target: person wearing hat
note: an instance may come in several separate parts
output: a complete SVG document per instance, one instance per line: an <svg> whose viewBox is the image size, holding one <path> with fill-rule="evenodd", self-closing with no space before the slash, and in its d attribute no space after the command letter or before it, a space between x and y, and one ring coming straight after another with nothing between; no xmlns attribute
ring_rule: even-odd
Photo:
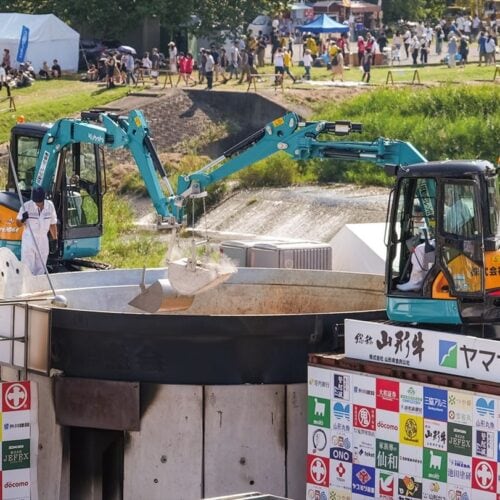
<svg viewBox="0 0 500 500"><path fill-rule="evenodd" d="M21 260L31 271L33 275L37 275L44 274L47 260L49 253L49 243L47 235L50 232L52 239L57 240L57 214L53 203L49 200L45 199L45 192L42 187L38 186L32 190L32 199L24 203L21 207L17 216L17 225L20 227L24 225L21 244Z"/></svg>
<svg viewBox="0 0 500 500"><path fill-rule="evenodd" d="M177 58L178 52L174 42L172 41L168 43L169 64L169 69L171 73L177 73Z"/></svg>

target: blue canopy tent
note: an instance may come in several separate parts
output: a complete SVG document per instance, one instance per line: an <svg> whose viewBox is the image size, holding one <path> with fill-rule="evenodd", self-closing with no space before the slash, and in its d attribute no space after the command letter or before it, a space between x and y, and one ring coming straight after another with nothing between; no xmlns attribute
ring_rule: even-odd
<svg viewBox="0 0 500 500"><path fill-rule="evenodd" d="M303 32L320 33L345 33L349 31L349 27L345 25L339 23L335 21L326 14L321 14L312 21L304 25L298 26L298 29Z"/></svg>

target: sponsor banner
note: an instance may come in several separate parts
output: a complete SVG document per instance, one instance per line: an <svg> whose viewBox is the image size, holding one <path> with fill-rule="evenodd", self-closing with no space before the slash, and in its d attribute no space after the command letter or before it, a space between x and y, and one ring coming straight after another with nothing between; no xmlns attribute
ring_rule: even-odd
<svg viewBox="0 0 500 500"><path fill-rule="evenodd" d="M447 481L447 452L427 448L423 448L423 477L434 481L445 482Z"/></svg>
<svg viewBox="0 0 500 500"><path fill-rule="evenodd" d="M2 456L0 478L1 487L0 494L0 499L9 500L28 500L36 497L36 465L37 459L36 455L38 447L37 438L38 434L37 401L37 387L35 383L26 381L1 384L0 440Z"/></svg>
<svg viewBox="0 0 500 500"><path fill-rule="evenodd" d="M447 431L448 447L448 451L452 453L467 456L472 456L472 427L448 422Z"/></svg>
<svg viewBox="0 0 500 500"><path fill-rule="evenodd" d="M400 475L404 474L412 476L422 477L423 459L423 449L415 446L400 444L399 449L400 454L399 461L399 471Z"/></svg>
<svg viewBox="0 0 500 500"><path fill-rule="evenodd" d="M358 464L353 464L352 477L352 493L368 497L375 498L375 469L376 468Z"/></svg>
<svg viewBox="0 0 500 500"><path fill-rule="evenodd" d="M393 499L397 491L398 475L384 470L376 469L376 489L375 498L385 500Z"/></svg>
<svg viewBox="0 0 500 500"><path fill-rule="evenodd" d="M447 487L446 483L442 483L434 480L425 479L425 477L422 481L422 496L423 500L448 500L447 493Z"/></svg>
<svg viewBox="0 0 500 500"><path fill-rule="evenodd" d="M346 401L350 401L351 387L351 377L352 376L338 373L333 373L333 399L338 399Z"/></svg>
<svg viewBox="0 0 500 500"><path fill-rule="evenodd" d="M346 491L350 491L352 484L352 464L338 460L330 460L330 487Z"/></svg>
<svg viewBox="0 0 500 500"><path fill-rule="evenodd" d="M376 427L376 412L375 408L365 407L367 406L353 405L353 424L354 428L360 429L368 431L375 431Z"/></svg>
<svg viewBox="0 0 500 500"><path fill-rule="evenodd" d="M478 490L484 492L496 493L497 489L497 463L492 461L472 457L472 486L473 490Z"/></svg>
<svg viewBox="0 0 500 500"><path fill-rule="evenodd" d="M497 340L447 334L441 332L437 336L435 331L409 327L347 319L345 323L345 353L347 357L364 360L377 361L394 365L457 375L492 382L500 382L500 358Z"/></svg>
<svg viewBox="0 0 500 500"><path fill-rule="evenodd" d="M2 419L1 423L2 433L2 440L6 441L22 439L29 439L31 434L31 427L30 423L31 415L31 411L11 411L1 414Z"/></svg>
<svg viewBox="0 0 500 500"><path fill-rule="evenodd" d="M307 460L307 483L317 486L329 487L329 459L312 455L308 455Z"/></svg>
<svg viewBox="0 0 500 500"><path fill-rule="evenodd" d="M327 428L330 429L330 401L331 400L313 396L308 396L308 424Z"/></svg>
<svg viewBox="0 0 500 500"><path fill-rule="evenodd" d="M31 499L31 484L30 469L20 469L18 470L8 470L2 472L2 481L3 500L14 499Z"/></svg>
<svg viewBox="0 0 500 500"><path fill-rule="evenodd" d="M423 390L424 398L424 402L423 415L426 419L444 421L448 421L448 393L446 390L434 387L424 386Z"/></svg>
<svg viewBox="0 0 500 500"><path fill-rule="evenodd" d="M352 449L353 451L352 434L350 433L339 432L335 433L332 433L331 438L331 448L337 448L345 450L351 453L351 459L347 461L352 462Z"/></svg>
<svg viewBox="0 0 500 500"><path fill-rule="evenodd" d="M307 500L329 500L329 489L309 484L307 484L306 490Z"/></svg>
<svg viewBox="0 0 500 500"><path fill-rule="evenodd" d="M421 479L417 477L409 475L400 475L398 481L398 497L400 500L413 499L422 499L422 491L423 487Z"/></svg>
<svg viewBox="0 0 500 500"><path fill-rule="evenodd" d="M470 426L473 424L473 394L469 393L454 391L448 391L448 421Z"/></svg>
<svg viewBox="0 0 500 500"><path fill-rule="evenodd" d="M348 463L352 463L353 455L351 451L344 448L338 447L334 447L330 449L329 459L340 460Z"/></svg>
<svg viewBox="0 0 500 500"><path fill-rule="evenodd" d="M325 428L310 425L308 428L308 453L325 457L329 457L329 452L330 430Z"/></svg>
<svg viewBox="0 0 500 500"><path fill-rule="evenodd" d="M310 388L317 393L308 396L308 456L307 467L308 499L328 492L328 500L344 498L361 499L365 498L447 500L500 499L500 397L419 383L400 382L393 378L323 368L327 375L317 372L310 379ZM2 429L7 432L17 432L11 425L25 422L27 417L19 411L18 419L9 419L9 428L2 424ZM22 435L12 434L20 439L12 440L14 447L10 452L22 454ZM317 392L322 383L311 380L332 382Z"/></svg>
<svg viewBox="0 0 500 500"><path fill-rule="evenodd" d="M400 424L399 414L394 412L390 411L381 410L377 409L376 412L377 421L376 426L377 436L392 441L399 441L399 422Z"/></svg>
<svg viewBox="0 0 500 500"><path fill-rule="evenodd" d="M421 416L400 414L399 419L400 419L399 432L399 441L403 444L421 447L423 446L423 420Z"/></svg>
<svg viewBox="0 0 500 500"><path fill-rule="evenodd" d="M406 383L401 382L400 385L400 407L399 411L402 413L408 414L423 415L423 387L419 385Z"/></svg>
<svg viewBox="0 0 500 500"><path fill-rule="evenodd" d="M448 477L448 483L457 484L455 485L462 486L471 487L472 473L472 461L471 457L467 457L450 453L448 453L448 469L447 473Z"/></svg>
<svg viewBox="0 0 500 500"><path fill-rule="evenodd" d="M3 413L15 411L30 410L31 400L31 393L30 382L16 382L12 383L2 383L2 411Z"/></svg>
<svg viewBox="0 0 500 500"><path fill-rule="evenodd" d="M369 377L358 375L353 375L352 378L353 389L352 390L352 399L353 403L364 406L372 407L376 407L376 400L375 396L376 388L376 379L373 377Z"/></svg>
<svg viewBox="0 0 500 500"><path fill-rule="evenodd" d="M20 33L18 49L16 57L16 62L22 63L25 61L27 49L28 49L29 41L30 30L27 26L23 25Z"/></svg>
<svg viewBox="0 0 500 500"><path fill-rule="evenodd" d="M478 457L485 458L492 460L497 460L496 451L497 447L496 440L497 433L493 431L487 431L482 429L474 428L474 436L473 455Z"/></svg>
<svg viewBox="0 0 500 500"><path fill-rule="evenodd" d="M377 378L376 381L376 405L377 409L385 410L395 412L400 412L399 397L399 381Z"/></svg>
<svg viewBox="0 0 500 500"><path fill-rule="evenodd" d="M4 471L16 469L30 469L30 439L26 440L4 441L2 443L2 470Z"/></svg>
<svg viewBox="0 0 500 500"><path fill-rule="evenodd" d="M484 395L479 396L475 395L473 399L473 424L476 428L480 428L491 431L495 430L496 403L498 402L494 398Z"/></svg>
<svg viewBox="0 0 500 500"><path fill-rule="evenodd" d="M376 439L376 468L391 472L398 472L399 468L399 443L380 439Z"/></svg>
<svg viewBox="0 0 500 500"><path fill-rule="evenodd" d="M332 401L331 422L331 428L334 433L350 433L352 430L352 404L342 401Z"/></svg>
<svg viewBox="0 0 500 500"><path fill-rule="evenodd" d="M331 396L331 372L318 367L312 366L308 366L308 395L312 397L317 397L325 399L329 399Z"/></svg>
<svg viewBox="0 0 500 500"><path fill-rule="evenodd" d="M374 467L375 465L375 449L376 445L375 434L369 435L364 434L360 434L354 429L353 436L353 463L360 464L368 465Z"/></svg>
<svg viewBox="0 0 500 500"><path fill-rule="evenodd" d="M424 419L424 447L445 451L447 450L447 424L446 422Z"/></svg>
<svg viewBox="0 0 500 500"><path fill-rule="evenodd" d="M352 495L350 491L339 489L334 487L330 489L330 495L329 500L352 500Z"/></svg>
<svg viewBox="0 0 500 500"><path fill-rule="evenodd" d="M447 484L447 490L448 500L472 500L471 488L467 488L459 485L451 484Z"/></svg>

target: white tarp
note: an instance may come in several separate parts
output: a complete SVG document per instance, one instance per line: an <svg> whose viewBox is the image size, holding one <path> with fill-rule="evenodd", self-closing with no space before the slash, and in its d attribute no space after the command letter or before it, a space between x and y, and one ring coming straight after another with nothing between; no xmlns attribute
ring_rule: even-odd
<svg viewBox="0 0 500 500"><path fill-rule="evenodd" d="M15 60L18 53L20 39L23 26L29 28L29 36L26 51L25 61L30 61L37 74L45 60L51 67L53 59L57 59L63 71L78 71L79 43L80 35L53 14L39 15L33 15L17 13L0 13L0 54L4 54L2 49L9 48L11 57L11 66L16 68L21 64Z"/></svg>
<svg viewBox="0 0 500 500"><path fill-rule="evenodd" d="M340 230L335 235L330 242L333 250L333 270L338 271L368 273L380 275L385 275L386 248L384 241L385 223L367 223L365 224L347 224Z"/></svg>

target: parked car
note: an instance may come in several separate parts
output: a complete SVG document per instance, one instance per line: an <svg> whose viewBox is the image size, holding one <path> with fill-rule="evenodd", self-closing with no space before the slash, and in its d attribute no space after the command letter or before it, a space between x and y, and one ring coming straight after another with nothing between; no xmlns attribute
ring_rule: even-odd
<svg viewBox="0 0 500 500"><path fill-rule="evenodd" d="M258 15L248 26L248 31L251 32L254 36L258 36L259 31L262 31L262 34L269 36L272 32L273 28L272 24L272 20L269 16L263 15Z"/></svg>

